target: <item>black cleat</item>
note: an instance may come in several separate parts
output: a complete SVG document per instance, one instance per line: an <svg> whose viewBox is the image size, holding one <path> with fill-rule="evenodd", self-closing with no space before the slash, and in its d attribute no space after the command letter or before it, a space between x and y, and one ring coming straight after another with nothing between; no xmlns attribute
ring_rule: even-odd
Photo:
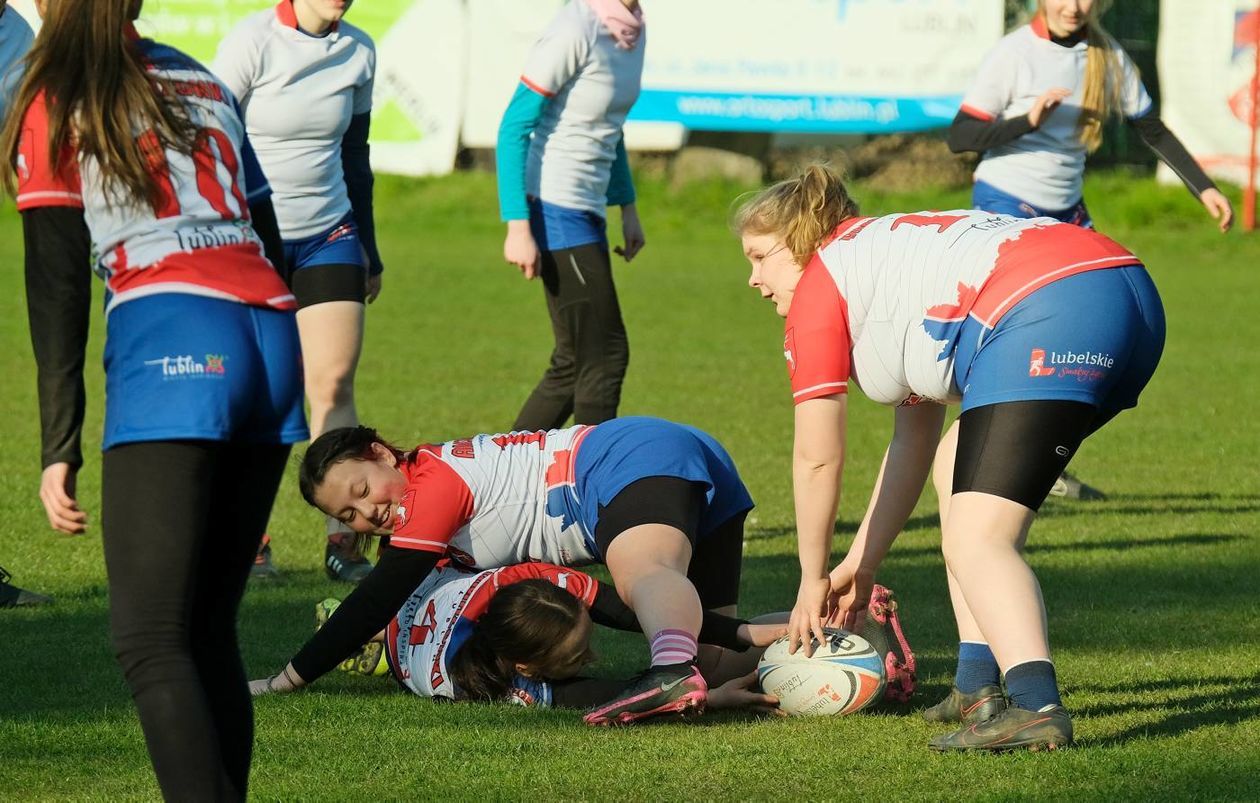
<svg viewBox="0 0 1260 803"><path fill-rule="evenodd" d="M929 745L932 749L941 752L977 750L1000 751L1019 749L1039 750L1044 749L1052 750L1073 744L1073 725L1063 706L1054 705L1038 711L1009 707L999 715L984 722L966 725L955 732L930 739Z"/></svg>
<svg viewBox="0 0 1260 803"><path fill-rule="evenodd" d="M1079 501L1097 501L1106 499L1105 493L1098 489L1084 483L1065 470L1056 480L1047 495Z"/></svg>
<svg viewBox="0 0 1260 803"><path fill-rule="evenodd" d="M372 563L356 548L354 535L350 533L329 535L325 553L325 570L330 579L344 582L357 583L366 578L373 568Z"/></svg>
<svg viewBox="0 0 1260 803"><path fill-rule="evenodd" d="M0 566L0 608L31 607L46 605L53 603L53 597L25 590L10 583L11 574Z"/></svg>
<svg viewBox="0 0 1260 803"><path fill-rule="evenodd" d="M695 663L683 663L652 667L639 674L616 698L593 709L584 716L583 721L590 725L630 724L639 720L668 713L703 713L707 700L708 686Z"/></svg>
<svg viewBox="0 0 1260 803"><path fill-rule="evenodd" d="M922 717L929 722L970 724L982 723L1002 713L1006 706L1006 701L999 686L992 685L982 687L974 693L969 694L960 691L957 687L953 687L950 693L944 700L922 712Z"/></svg>

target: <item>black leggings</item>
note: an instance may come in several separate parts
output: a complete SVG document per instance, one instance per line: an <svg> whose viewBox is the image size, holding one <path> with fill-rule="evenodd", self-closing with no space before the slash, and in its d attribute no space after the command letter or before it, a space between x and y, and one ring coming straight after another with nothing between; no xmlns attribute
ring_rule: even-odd
<svg viewBox="0 0 1260 803"><path fill-rule="evenodd" d="M237 642L236 617L254 555L267 522L289 452L289 446L185 441L125 444L103 454L102 525L110 598L110 624L114 650L134 699L158 782L166 800L243 800L246 796L253 737L252 705Z"/></svg>
<svg viewBox="0 0 1260 803"><path fill-rule="evenodd" d="M573 248L541 252L541 271L555 342L548 369L523 406L514 425L515 430L548 430L562 427L572 414L575 424L596 424L616 417L622 385L629 361L629 348L615 287L607 243L599 242Z"/></svg>

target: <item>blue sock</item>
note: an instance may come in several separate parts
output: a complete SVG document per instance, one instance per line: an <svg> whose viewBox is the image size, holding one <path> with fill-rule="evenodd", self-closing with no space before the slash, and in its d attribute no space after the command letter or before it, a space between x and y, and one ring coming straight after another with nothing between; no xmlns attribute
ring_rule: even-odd
<svg viewBox="0 0 1260 803"><path fill-rule="evenodd" d="M1030 711L1038 711L1048 706L1062 704L1057 685L1057 679L1053 664L1048 660L1032 660L1012 666L1005 674L1007 693L1013 706Z"/></svg>
<svg viewBox="0 0 1260 803"><path fill-rule="evenodd" d="M962 692L972 694L987 685L997 685L1000 680L1000 671L994 655L987 644L979 642L962 641L959 646L959 656L954 685Z"/></svg>

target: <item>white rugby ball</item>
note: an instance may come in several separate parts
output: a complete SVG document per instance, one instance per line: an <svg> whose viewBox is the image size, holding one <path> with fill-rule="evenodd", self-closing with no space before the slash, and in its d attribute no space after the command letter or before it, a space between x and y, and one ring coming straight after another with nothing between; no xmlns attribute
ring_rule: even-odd
<svg viewBox="0 0 1260 803"><path fill-rule="evenodd" d="M886 680L886 674L883 659L870 643L860 636L839 629L825 628L827 641L815 649L812 657L807 657L803 648L790 655L788 651L788 640L786 636L767 647L758 665L758 679L764 692L775 695L780 700L780 709L792 716L846 715L861 710L882 698Z"/></svg>

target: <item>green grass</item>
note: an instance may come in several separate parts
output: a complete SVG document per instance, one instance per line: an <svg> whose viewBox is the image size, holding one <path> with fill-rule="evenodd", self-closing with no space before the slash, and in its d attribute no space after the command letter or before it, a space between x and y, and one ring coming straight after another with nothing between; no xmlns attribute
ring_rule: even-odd
<svg viewBox="0 0 1260 803"><path fill-rule="evenodd" d="M391 684L335 673L305 693L259 700L252 791L257 799L838 798L857 792L868 799L1141 798L1260 799L1260 462L1254 404L1260 393L1260 322L1255 314L1260 238L1218 235L1186 192L1116 173L1090 179L1087 192L1098 226L1145 257L1164 295L1171 330L1164 360L1138 411L1125 414L1086 445L1073 467L1113 496L1089 505L1049 502L1031 536L1029 558L1042 580L1059 671L1077 727L1079 748L1054 755L936 756L924 744L936 731L913 714L949 688L954 643L932 494L928 491L880 576L899 593L907 631L920 657L922 691L910 709L824 721L759 721L729 716L614 732L588 730L570 713L478 706L438 706L394 692ZM0 612L0 799L153 799L157 794L133 710L108 646L106 594L99 531L71 540L50 534L35 493L39 478L37 408L21 281L21 232L9 206L0 221L0 393L0 562L25 586L57 595L54 608ZM622 412L656 414L707 428L729 446L758 504L748 532L743 586L744 612L783 609L794 599L796 571L789 482L790 397L781 355L781 322L744 285L747 269L724 223L730 199L745 187L704 184L679 191L649 182L640 192L649 245L636 263L616 269L633 352ZM523 282L502 262L492 176L473 174L428 181L381 180L377 208L387 270L384 296L371 310L358 391L362 418L402 444L506 428L545 364L550 335L540 286ZM309 633L314 601L346 590L323 579L321 518L303 505L289 476L270 527L284 581L250 588L241 614L245 658L254 676L276 671ZM855 399L837 552L846 546L870 489L892 419L886 410ZM98 523L102 392L99 317L89 355L89 405L80 498ZM868 212L966 206L964 192L889 196L857 188ZM629 673L645 661L641 639L601 633L602 673Z"/></svg>

